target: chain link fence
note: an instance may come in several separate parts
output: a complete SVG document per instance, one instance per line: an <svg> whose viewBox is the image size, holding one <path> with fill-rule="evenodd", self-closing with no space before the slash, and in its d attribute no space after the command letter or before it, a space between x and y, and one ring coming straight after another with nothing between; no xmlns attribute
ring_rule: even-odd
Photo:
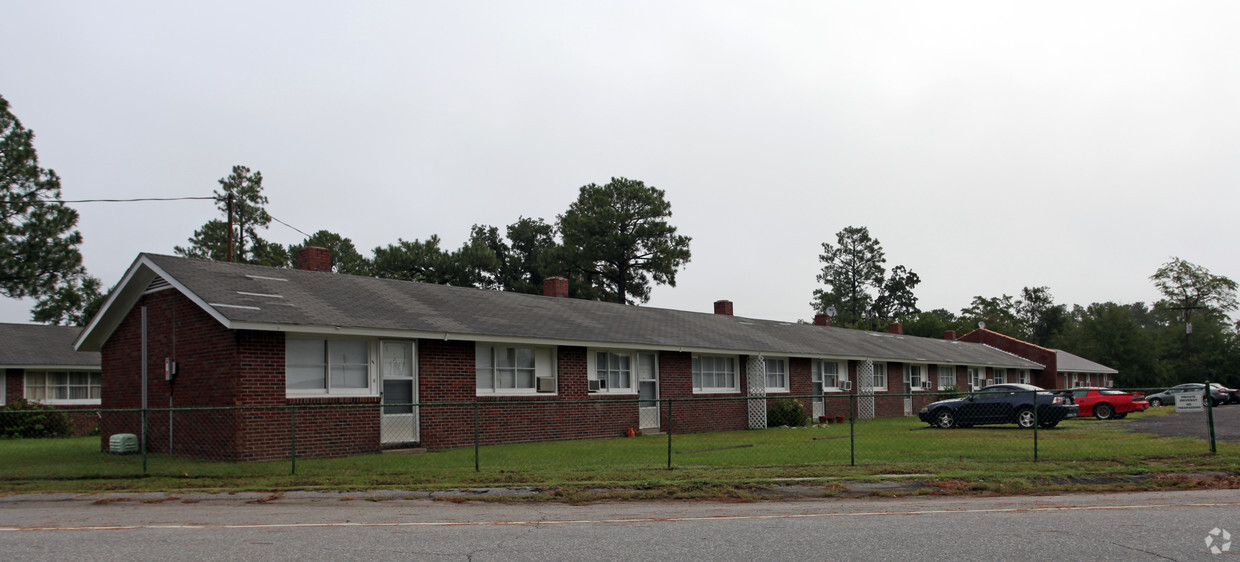
<svg viewBox="0 0 1240 562"><path fill-rule="evenodd" d="M979 463L1108 461L1131 462L1166 456L1208 454L1219 449L1214 437L1216 408L1239 408L1202 398L1202 412L1173 411L1171 407L1140 409L1124 391L1042 391L1004 390L991 392L919 392L909 393L747 396L696 398L574 400L495 400L442 403L296 405L265 407L161 408L87 411L100 421L91 436L51 437L73 432L60 418L66 414L45 409L0 411L0 480L128 477L142 475L207 478L252 474L362 475L380 480L388 474L427 481L467 471L499 475L561 470L589 476L592 472L684 468L882 466L914 467L928 463ZM1160 424L1194 428L1195 433L1169 436L1152 429ZM753 407L765 407L768 428L752 429ZM1161 389L1135 389L1150 395ZM1240 452L1225 442L1229 454Z"/></svg>

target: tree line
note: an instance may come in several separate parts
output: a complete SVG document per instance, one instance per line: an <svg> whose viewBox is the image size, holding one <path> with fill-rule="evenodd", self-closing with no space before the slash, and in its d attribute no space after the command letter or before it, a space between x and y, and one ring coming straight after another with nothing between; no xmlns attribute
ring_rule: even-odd
<svg viewBox="0 0 1240 562"><path fill-rule="evenodd" d="M261 233L273 220L265 209L261 172L235 165L230 175L219 180L220 187L214 194L219 210L225 214L232 206L234 239L232 261L278 267L291 267L299 250L308 245L330 249L332 270L339 273L525 293L541 293L543 280L554 275L568 278L570 297L623 303L648 303L653 283L675 286L677 272L691 260L690 237L677 233L677 228L668 222L673 213L663 191L638 180L616 177L604 185L590 184L580 187L578 197L553 224L541 218L520 217L506 227L473 224L468 239L456 250L444 248L439 235L433 234L424 239L403 240L373 248L368 256L361 254L350 238L327 230L317 231L298 244L284 246L264 240ZM181 256L217 260L229 259L227 215L210 221L195 231L187 246L177 246L174 251Z"/></svg>
<svg viewBox="0 0 1240 562"><path fill-rule="evenodd" d="M817 280L826 287L814 291L811 306L820 314L832 309L835 326L883 331L890 322L901 322L904 334L940 338L950 330L962 335L979 326L1047 348L1065 350L1120 371L1116 384L1132 387L1154 387L1207 380L1233 386L1240 385L1240 328L1229 316L1238 309L1237 282L1174 256L1148 278L1163 297L1154 303L1096 302L1085 306L1055 303L1050 287L1023 287L1018 295L977 296L957 313L946 309L919 310L914 291L921 278L904 266L895 266L888 276L883 248L866 227L848 227L837 233L836 244L823 243L822 268Z"/></svg>

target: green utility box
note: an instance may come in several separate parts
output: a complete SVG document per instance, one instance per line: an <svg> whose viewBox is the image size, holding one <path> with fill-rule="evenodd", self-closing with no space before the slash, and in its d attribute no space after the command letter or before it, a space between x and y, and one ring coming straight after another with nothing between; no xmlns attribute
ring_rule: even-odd
<svg viewBox="0 0 1240 562"><path fill-rule="evenodd" d="M123 433L125 434L115 434L110 437L109 442L109 453L114 454L130 454L138 452L138 440L135 434Z"/></svg>

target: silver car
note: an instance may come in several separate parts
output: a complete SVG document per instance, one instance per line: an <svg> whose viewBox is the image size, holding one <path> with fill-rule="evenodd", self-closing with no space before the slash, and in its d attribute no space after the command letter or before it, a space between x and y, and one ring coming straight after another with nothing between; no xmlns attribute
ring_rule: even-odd
<svg viewBox="0 0 1240 562"><path fill-rule="evenodd" d="M1191 392L1201 394L1204 384L1200 383L1184 383L1171 388L1165 391L1148 395L1144 398L1148 401L1151 407L1156 407L1166 405L1175 405L1176 395ZM1212 406L1229 403L1230 395L1219 386L1211 385L1211 389L1210 393Z"/></svg>

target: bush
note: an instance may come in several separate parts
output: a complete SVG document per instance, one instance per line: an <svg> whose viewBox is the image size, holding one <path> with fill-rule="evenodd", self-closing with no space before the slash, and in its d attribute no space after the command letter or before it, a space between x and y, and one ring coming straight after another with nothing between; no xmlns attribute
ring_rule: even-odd
<svg viewBox="0 0 1240 562"><path fill-rule="evenodd" d="M942 391L935 395L935 400L943 400L964 397L966 394L960 390L959 386L954 384L947 387Z"/></svg>
<svg viewBox="0 0 1240 562"><path fill-rule="evenodd" d="M806 412L803 404L799 401L787 398L782 398L773 402L768 408L768 427L788 426L792 427L805 425L809 422L809 417Z"/></svg>
<svg viewBox="0 0 1240 562"><path fill-rule="evenodd" d="M67 436L71 434L73 426L68 415L51 407L19 398L0 409L0 437L7 438L35 438Z"/></svg>

